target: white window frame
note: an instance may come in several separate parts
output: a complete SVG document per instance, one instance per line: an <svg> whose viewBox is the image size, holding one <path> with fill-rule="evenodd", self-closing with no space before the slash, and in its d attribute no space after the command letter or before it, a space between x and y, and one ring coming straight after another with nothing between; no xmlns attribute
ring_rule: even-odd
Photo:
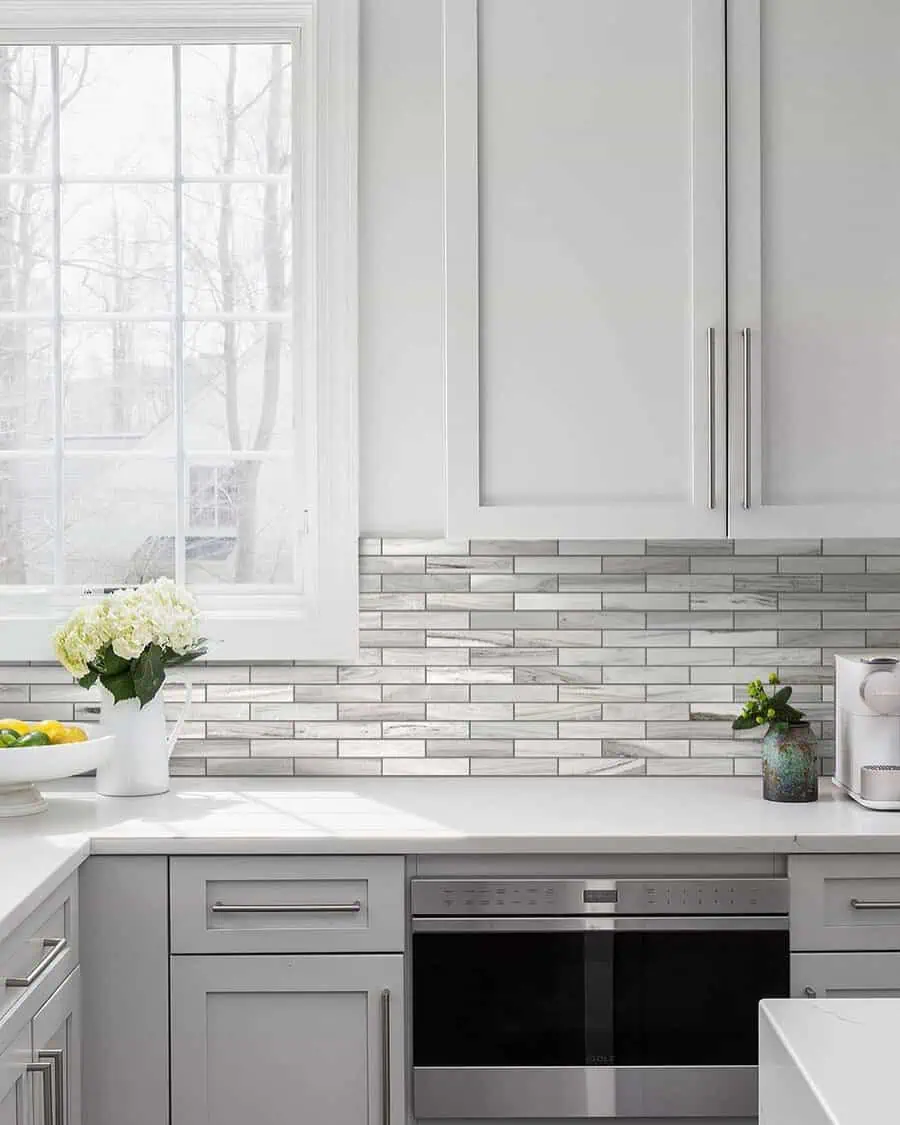
<svg viewBox="0 0 900 1125"><path fill-rule="evenodd" d="M359 31L359 0L4 0L0 14L0 43L159 43L270 40L274 36L303 42L299 79L294 81L293 112L305 142L293 163L294 197L302 202L301 221L295 225L294 288L299 291L297 326L301 335L300 355L302 480L302 593L268 593L256 586L251 594L202 595L203 628L210 641L209 661L302 660L348 662L358 658L358 464L357 415L358 325L357 184ZM73 609L74 599L55 587L0 592L0 661L52 660L52 630Z"/></svg>

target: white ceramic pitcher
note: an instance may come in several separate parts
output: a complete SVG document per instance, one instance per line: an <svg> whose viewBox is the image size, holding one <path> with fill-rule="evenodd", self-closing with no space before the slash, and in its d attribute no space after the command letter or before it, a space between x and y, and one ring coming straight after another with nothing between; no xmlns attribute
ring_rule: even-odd
<svg viewBox="0 0 900 1125"><path fill-rule="evenodd" d="M182 671L181 676L184 682L185 698L181 711L172 732L167 737L162 689L142 709L137 698L116 702L110 692L101 686L101 724L104 734L114 734L116 739L114 747L97 769L96 789L99 794L109 796L143 796L163 793L169 790L169 760L190 710L192 691L192 678Z"/></svg>

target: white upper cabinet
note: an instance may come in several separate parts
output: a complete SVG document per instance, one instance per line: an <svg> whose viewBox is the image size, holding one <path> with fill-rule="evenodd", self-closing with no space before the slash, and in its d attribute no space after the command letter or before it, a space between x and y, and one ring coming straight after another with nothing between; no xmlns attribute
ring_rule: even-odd
<svg viewBox="0 0 900 1125"><path fill-rule="evenodd" d="M900 4L875 0L731 0L728 10L729 92L729 333L731 408L731 533L735 536L888 536L900 534L900 443L897 438L900 397L900 102Z"/></svg>
<svg viewBox="0 0 900 1125"><path fill-rule="evenodd" d="M724 0L444 0L446 360L449 534L454 537L712 537L725 535L725 183Z"/></svg>

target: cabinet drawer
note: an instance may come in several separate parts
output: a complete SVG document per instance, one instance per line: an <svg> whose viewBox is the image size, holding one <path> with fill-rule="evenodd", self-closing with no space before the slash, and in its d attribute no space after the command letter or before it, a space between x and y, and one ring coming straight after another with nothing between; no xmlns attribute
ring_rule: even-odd
<svg viewBox="0 0 900 1125"><path fill-rule="evenodd" d="M900 950L900 857L890 856L793 857L789 862L791 949L807 951L854 950L864 951Z"/></svg>
<svg viewBox="0 0 900 1125"><path fill-rule="evenodd" d="M175 953L371 952L401 952L404 947L405 928L404 863L400 858L310 857L179 857L170 861L172 949Z"/></svg>
<svg viewBox="0 0 900 1125"><path fill-rule="evenodd" d="M73 875L45 900L0 946L0 1025L8 1018L30 1019L78 963L77 877Z"/></svg>
<svg viewBox="0 0 900 1125"><path fill-rule="evenodd" d="M791 955L791 996L815 999L882 998L900 998L900 953L801 953Z"/></svg>

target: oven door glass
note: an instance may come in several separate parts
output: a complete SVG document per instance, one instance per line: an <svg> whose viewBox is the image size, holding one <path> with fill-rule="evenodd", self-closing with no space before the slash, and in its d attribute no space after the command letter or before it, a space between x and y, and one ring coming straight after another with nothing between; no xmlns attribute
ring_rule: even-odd
<svg viewBox="0 0 900 1125"><path fill-rule="evenodd" d="M687 932L673 930L635 933L418 933L413 937L414 1062L417 1067L487 1067L753 1065L757 1060L757 1007L760 999L789 995L789 940L786 931L730 932L726 930Z"/></svg>
<svg viewBox="0 0 900 1125"><path fill-rule="evenodd" d="M577 1066L613 1063L613 934L549 933L457 933L413 935L414 1061L416 1066Z"/></svg>
<svg viewBox="0 0 900 1125"><path fill-rule="evenodd" d="M758 1056L758 1002L764 998L786 997L789 993L789 940L787 931L736 932L737 931L622 933L615 936L614 1011L615 1062L621 1066L718 1066L757 1065Z"/></svg>

